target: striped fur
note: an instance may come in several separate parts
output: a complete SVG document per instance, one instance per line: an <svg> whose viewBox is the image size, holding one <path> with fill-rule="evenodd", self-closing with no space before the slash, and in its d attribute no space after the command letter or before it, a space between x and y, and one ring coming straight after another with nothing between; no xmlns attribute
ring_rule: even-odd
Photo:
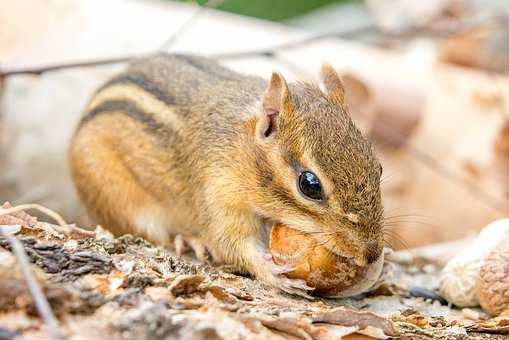
<svg viewBox="0 0 509 340"><path fill-rule="evenodd" d="M113 78L98 90L88 104L71 143L69 155L73 179L85 205L98 222L117 234L130 233L142 235L158 243L168 243L171 235L182 234L201 238L217 258L272 284L277 284L260 257L264 249L262 236L267 221L279 221L314 235L333 251L358 259L359 263L371 262L380 255L382 242L381 221L382 211L379 187L380 167L369 144L354 126L344 108L341 89L330 89L341 84L333 69L325 70L329 96L310 84L286 84L282 78L268 85L266 80L241 75L225 68L214 61L194 56L163 54L135 61L124 72ZM328 195L327 200L321 204L307 200L300 194L296 186L299 168L312 170L319 175ZM270 110L277 108L284 94L286 101L277 116L275 137L261 138L259 132L267 118L262 102L270 103Z"/></svg>

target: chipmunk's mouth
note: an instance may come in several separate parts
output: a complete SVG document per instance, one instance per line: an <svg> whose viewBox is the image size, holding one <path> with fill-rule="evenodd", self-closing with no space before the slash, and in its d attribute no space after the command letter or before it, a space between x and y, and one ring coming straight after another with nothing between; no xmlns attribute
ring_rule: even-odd
<svg viewBox="0 0 509 340"><path fill-rule="evenodd" d="M343 298L350 297L364 293L371 289L381 281L383 277L384 261L384 254L381 254L378 259L374 262L366 266L358 275L354 284L347 288L342 290L338 293L327 296L333 298ZM353 259L347 259L354 265Z"/></svg>

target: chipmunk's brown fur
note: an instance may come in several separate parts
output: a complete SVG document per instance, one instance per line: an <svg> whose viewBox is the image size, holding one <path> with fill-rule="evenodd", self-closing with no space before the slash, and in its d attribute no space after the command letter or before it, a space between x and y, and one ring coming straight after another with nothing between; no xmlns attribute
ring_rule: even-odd
<svg viewBox="0 0 509 340"><path fill-rule="evenodd" d="M274 73L270 81L238 74L204 58L181 55L160 55L133 62L127 70L111 80L96 92L86 109L86 113L75 134L70 149L70 162L74 181L83 202L97 221L117 234L134 233L163 244L169 242L171 235L181 234L200 238L215 257L252 274L260 279L294 293L307 288L301 283L280 276L281 271L267 256L266 231L273 223L279 222L312 234L330 249L363 265L378 260L382 250L382 210L379 185L380 167L370 145L355 127L345 110L343 88L337 73L327 64L322 69L321 77L327 93L310 84L299 83L288 85L280 74ZM326 197L321 203L308 199L300 193L297 184L299 173L304 170L311 170L319 177Z"/></svg>

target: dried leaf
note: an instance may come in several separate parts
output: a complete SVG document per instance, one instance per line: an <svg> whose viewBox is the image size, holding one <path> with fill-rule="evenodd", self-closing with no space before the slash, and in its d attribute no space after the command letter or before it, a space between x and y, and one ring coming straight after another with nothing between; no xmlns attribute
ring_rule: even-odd
<svg viewBox="0 0 509 340"><path fill-rule="evenodd" d="M339 307L332 310L314 315L312 319L315 322L322 322L347 326L358 326L361 330L369 326L381 329L386 335L393 336L397 334L392 323L389 319L380 316L371 312L363 311L358 311L347 309L343 307Z"/></svg>
<svg viewBox="0 0 509 340"><path fill-rule="evenodd" d="M234 296L230 294L223 288L219 286L209 286L202 288L201 291L208 292L209 292L217 299L222 302L233 304L237 302L237 300Z"/></svg>
<svg viewBox="0 0 509 340"><path fill-rule="evenodd" d="M249 293L242 290L234 289L230 289L229 292L231 294L237 298L241 300L249 301L253 301L254 299L254 297L250 294Z"/></svg>
<svg viewBox="0 0 509 340"><path fill-rule="evenodd" d="M472 331L481 332L499 334L509 334L509 318L501 317L483 321L479 321L465 327L469 332L474 332Z"/></svg>
<svg viewBox="0 0 509 340"><path fill-rule="evenodd" d="M151 299L155 302L163 300L164 301L168 301L173 299L174 297L171 293L168 288L164 287L146 287L144 291L145 294Z"/></svg>
<svg viewBox="0 0 509 340"><path fill-rule="evenodd" d="M297 320L288 319L282 318L265 318L260 320L262 324L266 327L277 330L284 333L294 336L298 338L308 340L312 340L313 338L309 333L304 330Z"/></svg>
<svg viewBox="0 0 509 340"><path fill-rule="evenodd" d="M119 294L123 291L122 287L126 284L127 280L127 276L123 273L119 271L113 271L109 274L91 274L84 277L82 281L83 286L89 289L94 290L99 292L103 295L107 297L112 297Z"/></svg>
<svg viewBox="0 0 509 340"><path fill-rule="evenodd" d="M38 226L38 223L37 218L30 215L24 211L18 211L3 216L11 216L24 222L22 225L28 228L32 228ZM8 202L5 202L2 206L1 208L4 209L9 209L14 207Z"/></svg>
<svg viewBox="0 0 509 340"><path fill-rule="evenodd" d="M200 284L204 281L204 277L200 275L180 275L173 280L170 285L169 288L171 294L176 297L182 295L190 294L197 291Z"/></svg>

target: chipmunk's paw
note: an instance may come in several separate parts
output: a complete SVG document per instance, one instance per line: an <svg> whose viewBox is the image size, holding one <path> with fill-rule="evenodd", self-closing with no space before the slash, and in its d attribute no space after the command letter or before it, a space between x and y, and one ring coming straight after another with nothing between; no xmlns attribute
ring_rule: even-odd
<svg viewBox="0 0 509 340"><path fill-rule="evenodd" d="M305 280L297 279L292 279L283 275L294 270L294 268L290 266L284 266L274 263L273 259L271 254L265 254L263 257L263 265L258 268L258 273L257 277L261 278L264 281L273 286L278 288L287 293L300 296L308 299L312 299L314 298L307 293L314 289L306 284Z"/></svg>
<svg viewBox="0 0 509 340"><path fill-rule="evenodd" d="M189 249L193 251L196 257L199 261L206 262L210 258L211 254L207 248L204 244L199 238L195 237L181 235L175 236L174 242L175 252L179 257L186 253Z"/></svg>

